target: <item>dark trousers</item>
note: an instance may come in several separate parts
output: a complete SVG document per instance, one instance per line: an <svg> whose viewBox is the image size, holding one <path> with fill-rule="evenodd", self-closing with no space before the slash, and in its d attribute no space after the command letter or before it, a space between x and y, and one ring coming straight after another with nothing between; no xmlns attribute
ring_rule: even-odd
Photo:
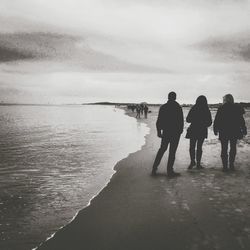
<svg viewBox="0 0 250 250"><path fill-rule="evenodd" d="M175 156L178 145L179 144L180 134L173 136L164 136L162 139L160 148L157 153L153 166L153 170L157 170L157 166L158 167L165 152L168 148L168 145L170 145L169 148L169 154L167 166L167 172L171 172L173 171L173 167L175 160Z"/></svg>
<svg viewBox="0 0 250 250"><path fill-rule="evenodd" d="M190 158L192 163L195 162L195 157L196 155L197 164L200 165L202 154L202 147L204 140L204 138L198 138L200 139L194 138L190 138L190 149L189 147ZM196 148L197 146L197 150Z"/></svg>
<svg viewBox="0 0 250 250"><path fill-rule="evenodd" d="M225 168L227 168L228 162L228 146L230 143L229 159L230 165L233 165L235 160L236 153L236 149L237 139L221 139L221 156L224 169Z"/></svg>

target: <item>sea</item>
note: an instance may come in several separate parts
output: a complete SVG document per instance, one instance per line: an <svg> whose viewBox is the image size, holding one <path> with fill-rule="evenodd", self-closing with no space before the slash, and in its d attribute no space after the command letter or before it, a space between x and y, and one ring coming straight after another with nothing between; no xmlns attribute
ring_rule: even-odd
<svg viewBox="0 0 250 250"><path fill-rule="evenodd" d="M90 201L105 187L114 173L114 167L116 163L130 154L140 149L145 142L145 135L149 133L149 128L143 123L138 123L135 118L126 115L124 110L113 106L91 105L60 105L56 106L26 105L1 105L0 110L0 250L26 250L33 249L71 221L80 210L89 205Z"/></svg>

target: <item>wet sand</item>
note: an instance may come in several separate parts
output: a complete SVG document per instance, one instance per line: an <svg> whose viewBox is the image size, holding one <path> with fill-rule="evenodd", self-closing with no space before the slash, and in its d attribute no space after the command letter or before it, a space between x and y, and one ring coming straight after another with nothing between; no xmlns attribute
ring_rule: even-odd
<svg viewBox="0 0 250 250"><path fill-rule="evenodd" d="M167 153L160 166L157 176L153 177L150 174L154 158L161 141L156 137L155 124L157 110L153 108L147 120L143 120L151 128L151 132L146 138L146 143L141 150L120 161L115 167L116 171L109 184L91 201L91 205L80 211L77 217L68 225L57 232L55 236L40 246L38 250L141 250L173 250L177 249L202 250L223 249L227 250L250 249L250 169L249 144L239 144L236 164L236 171L232 173L225 173L221 172L220 147L217 139L213 138L207 141L204 146L203 165L206 169L186 171L189 162L188 149L188 140L182 136L174 169L182 174L177 178L166 178L166 167Z"/></svg>

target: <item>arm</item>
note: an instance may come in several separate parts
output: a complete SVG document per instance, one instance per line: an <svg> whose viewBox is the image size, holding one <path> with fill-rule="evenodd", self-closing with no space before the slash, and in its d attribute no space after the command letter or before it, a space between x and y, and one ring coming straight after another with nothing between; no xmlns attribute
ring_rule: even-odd
<svg viewBox="0 0 250 250"><path fill-rule="evenodd" d="M186 122L191 123L192 122L192 118L193 108L191 108L186 118Z"/></svg>
<svg viewBox="0 0 250 250"><path fill-rule="evenodd" d="M180 133L183 133L184 123L184 119L182 107L180 107Z"/></svg>
<svg viewBox="0 0 250 250"><path fill-rule="evenodd" d="M208 108L208 120L207 127L210 127L212 124L212 118L210 110Z"/></svg>
<svg viewBox="0 0 250 250"><path fill-rule="evenodd" d="M247 135L247 128L245 124L245 121L243 115L241 115L240 122L241 132L242 130L243 135Z"/></svg>
<svg viewBox="0 0 250 250"><path fill-rule="evenodd" d="M217 135L219 131L220 116L220 107L217 111L214 122L213 126L214 134Z"/></svg>
<svg viewBox="0 0 250 250"><path fill-rule="evenodd" d="M243 115L245 114L245 109L241 106L239 104L238 108L239 106L240 121L239 120L240 124L240 128L242 132L243 135L246 135L247 134L247 130L244 117Z"/></svg>
<svg viewBox="0 0 250 250"><path fill-rule="evenodd" d="M158 137L160 137L161 139L162 135L162 121L163 115L162 108L160 108L156 124L157 133Z"/></svg>

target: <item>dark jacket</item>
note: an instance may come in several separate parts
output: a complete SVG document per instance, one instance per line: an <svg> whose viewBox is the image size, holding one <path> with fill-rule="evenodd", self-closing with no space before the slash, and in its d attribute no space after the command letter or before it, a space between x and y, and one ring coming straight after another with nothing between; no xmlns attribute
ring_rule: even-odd
<svg viewBox="0 0 250 250"><path fill-rule="evenodd" d="M219 139L242 139L243 135L247 135L247 129L245 123L245 121L243 115L245 112L243 108L240 105L236 104L226 103L219 107L214 121L214 132L215 134L219 133Z"/></svg>
<svg viewBox="0 0 250 250"><path fill-rule="evenodd" d="M161 131L163 131L163 136L180 135L183 131L184 122L182 109L180 105L175 101L169 100L169 101L160 107L158 118L156 124L158 134L161 134Z"/></svg>
<svg viewBox="0 0 250 250"><path fill-rule="evenodd" d="M191 138L202 139L207 138L208 133L208 129L207 128L212 125L212 120L211 113L208 107L200 107L196 105L194 105L189 112L187 117L186 120L189 123L191 123L190 127L188 128L186 138Z"/></svg>

